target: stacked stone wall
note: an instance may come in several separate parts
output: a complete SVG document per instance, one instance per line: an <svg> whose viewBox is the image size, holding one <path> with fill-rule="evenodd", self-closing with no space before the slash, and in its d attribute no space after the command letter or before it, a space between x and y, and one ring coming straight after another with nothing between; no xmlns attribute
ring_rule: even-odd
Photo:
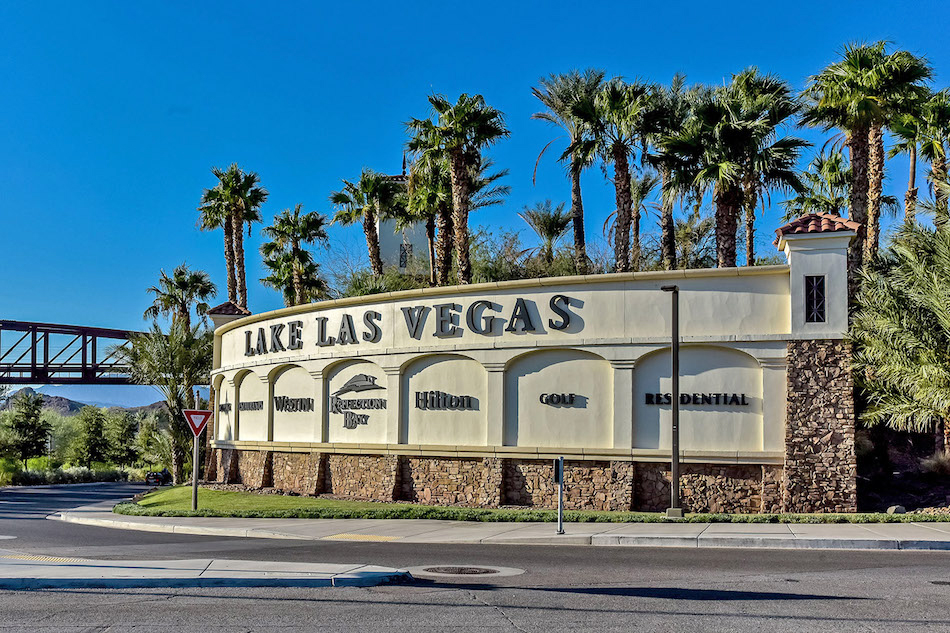
<svg viewBox="0 0 950 633"><path fill-rule="evenodd" d="M237 477L226 483L239 483L252 488L271 487L271 451L235 451L232 460L232 472Z"/></svg>
<svg viewBox="0 0 950 633"><path fill-rule="evenodd" d="M398 456L349 455L339 454L327 455L326 466L323 470L324 481L323 492L361 499L370 499L390 501L398 497L397 487L400 468Z"/></svg>
<svg viewBox="0 0 950 633"><path fill-rule="evenodd" d="M408 501L439 505L449 505L475 507L499 506L499 492L501 480L501 471L500 460L493 458L470 458L448 459L407 457L400 462L399 499Z"/></svg>
<svg viewBox="0 0 950 633"><path fill-rule="evenodd" d="M761 513L763 476L762 466L692 464L682 464L681 468L680 499L682 508L687 512L720 513ZM660 512L670 507L672 475L669 464L639 464L637 470L634 510Z"/></svg>
<svg viewBox="0 0 950 633"><path fill-rule="evenodd" d="M575 510L626 510L632 506L633 477L634 465L629 463L600 461L564 461L564 508ZM554 472L553 460L504 459L502 493L504 504L543 508L556 508L558 501L558 487L553 478Z"/></svg>
<svg viewBox="0 0 950 633"><path fill-rule="evenodd" d="M429 458L400 456L293 453L216 449L214 457L219 483L240 483L249 488L270 487L303 495L329 494L357 499L397 500L436 505L477 507L520 506L549 510L557 507L557 487L553 480L553 463L549 460L482 458ZM578 510L663 511L669 506L671 473L668 464L615 461L570 461L565 462L565 508ZM690 512L783 512L784 472L781 466L683 464L681 498L684 509Z"/></svg>
<svg viewBox="0 0 950 633"><path fill-rule="evenodd" d="M778 513L782 512L782 504L784 468L777 466L762 466L762 491L761 495L762 501L761 512L766 513Z"/></svg>
<svg viewBox="0 0 950 633"><path fill-rule="evenodd" d="M789 341L787 356L787 391L786 448L781 509L785 512L856 512L856 475L854 386L850 369L851 351L849 343L833 340Z"/></svg>
<svg viewBox="0 0 950 633"><path fill-rule="evenodd" d="M318 453L284 453L274 452L272 458L272 484L274 488L303 495L315 495L323 492L323 475L325 468L326 456Z"/></svg>

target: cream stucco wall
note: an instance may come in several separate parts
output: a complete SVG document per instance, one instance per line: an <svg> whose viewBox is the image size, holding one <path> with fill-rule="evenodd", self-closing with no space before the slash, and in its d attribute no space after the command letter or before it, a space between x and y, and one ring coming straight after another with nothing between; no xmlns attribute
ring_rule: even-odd
<svg viewBox="0 0 950 633"><path fill-rule="evenodd" d="M486 446L486 410L487 378L485 369L475 360L456 355L424 356L405 367L401 394L403 429L401 441L410 444L458 445ZM470 397L471 408L442 409L418 408L415 394L436 391L456 396Z"/></svg>
<svg viewBox="0 0 950 633"><path fill-rule="evenodd" d="M272 404L273 428L272 439L276 442L311 442L315 436L315 427L320 423L317 413L322 405L318 398L315 381L306 369L298 366L288 366L278 370L274 380L273 393L275 397L301 398L313 400L314 412L300 411L279 411L275 400Z"/></svg>
<svg viewBox="0 0 950 633"><path fill-rule="evenodd" d="M350 412L357 416L366 416L365 423L360 423L350 428L345 427L346 412L328 411L327 428L327 441L349 443L385 443L389 408L396 405L390 398L386 388L386 378L380 367L374 363L365 361L344 362L335 366L327 375L326 401L328 406L331 398L337 397L343 400L361 400L382 399L386 401L386 409L353 408ZM351 391L341 392L348 382L361 376L370 376L378 387L360 391ZM372 379L361 384L373 384Z"/></svg>
<svg viewBox="0 0 950 633"><path fill-rule="evenodd" d="M572 350L546 350L521 356L511 363L506 374L505 410L506 430L505 445L550 447L559 446L586 448L610 448L613 443L613 384L610 365L603 359L588 352ZM558 394L559 399L564 400L561 394L574 395L573 402L551 403L550 394ZM548 402L540 402L543 395Z"/></svg>
<svg viewBox="0 0 950 633"><path fill-rule="evenodd" d="M243 440L269 440L268 433L268 411L269 405L268 388L258 375L252 372L245 372L240 376L237 385L236 412L236 439ZM263 402L263 408L255 410L241 410L240 403L256 403Z"/></svg>
<svg viewBox="0 0 950 633"><path fill-rule="evenodd" d="M683 447L690 457L774 464L784 447L786 341L813 333L797 322L800 287L792 282L788 266L557 278L411 291L317 303L240 319L215 330L215 376L223 377L217 403L265 399L265 412L218 413L218 441L285 442L312 450L442 451L451 449L550 454L564 448L656 459L669 454L668 407L644 404L644 392L669 392L670 296L659 288L672 282L680 286L684 393L746 393L749 406L683 406ZM834 288L845 263L837 241L799 251L796 245L785 246L793 259L792 271L823 270ZM346 399L385 399L385 409L353 410L362 422L346 429L343 413L329 410L331 399L349 380L368 375L376 388L339 395ZM478 402L476 410L418 409L414 394L428 391L469 396ZM280 414L273 410L272 394L314 398L315 412ZM813 332L825 338L843 338L845 328L834 311L832 320ZM577 406L541 404L541 393L575 393Z"/></svg>
<svg viewBox="0 0 950 633"><path fill-rule="evenodd" d="M762 370L756 360L745 353L721 347L703 346L683 346L680 353L680 391L685 395L723 393L745 394L747 405L680 404L680 442L683 450L744 451L763 451L763 383ZM665 394L671 391L669 349L649 354L638 361L635 369L633 445L638 448L669 450L671 445L670 405L646 404L646 394ZM767 424L781 426L785 420L772 418Z"/></svg>

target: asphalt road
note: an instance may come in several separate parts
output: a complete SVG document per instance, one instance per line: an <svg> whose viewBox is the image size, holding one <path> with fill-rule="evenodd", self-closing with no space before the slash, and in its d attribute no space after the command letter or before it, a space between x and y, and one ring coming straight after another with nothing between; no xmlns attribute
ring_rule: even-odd
<svg viewBox="0 0 950 633"><path fill-rule="evenodd" d="M280 630L363 631L632 631L919 631L950 631L950 552L880 552L616 548L559 546L454 545L440 546L391 543L317 542L188 536L97 528L45 520L48 513L98 501L130 496L129 485L105 484L85 487L0 490L0 537L0 549L43 555L139 559L200 557L345 563L360 562L405 568L423 565L477 565L515 567L526 571L517 576L475 578L456 582L418 580L412 584L361 589L282 589L50 590L0 593L0 631L257 631Z"/></svg>

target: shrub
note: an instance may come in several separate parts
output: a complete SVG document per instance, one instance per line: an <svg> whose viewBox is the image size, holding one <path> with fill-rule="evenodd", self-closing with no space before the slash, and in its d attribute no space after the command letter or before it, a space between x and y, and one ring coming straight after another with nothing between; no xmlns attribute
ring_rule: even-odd
<svg viewBox="0 0 950 633"><path fill-rule="evenodd" d="M137 481L144 480L144 470L140 469L107 468L101 469L92 469L85 467L70 467L72 468L49 470L24 470L8 474L10 485L28 486L33 485L45 485L68 484L102 482Z"/></svg>
<svg viewBox="0 0 950 633"><path fill-rule="evenodd" d="M926 472L942 475L950 475L950 454L942 451L937 451L932 457L921 460L921 468Z"/></svg>

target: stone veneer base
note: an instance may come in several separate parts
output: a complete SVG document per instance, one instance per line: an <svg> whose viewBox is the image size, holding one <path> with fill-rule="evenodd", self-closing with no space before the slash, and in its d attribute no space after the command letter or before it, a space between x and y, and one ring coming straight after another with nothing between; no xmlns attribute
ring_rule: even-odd
<svg viewBox="0 0 950 633"><path fill-rule="evenodd" d="M557 487L553 482L553 462L546 460L491 458L437 458L385 455L360 455L250 451L214 449L214 481L221 483L240 483L251 488L271 487L303 495L329 494L351 498L468 507L519 506L542 509L557 508ZM565 508L573 510L662 511L669 506L671 474L668 465L622 461L565 461ZM683 468L682 503L686 512L752 513L774 511L775 482L782 480L779 466L686 464Z"/></svg>

